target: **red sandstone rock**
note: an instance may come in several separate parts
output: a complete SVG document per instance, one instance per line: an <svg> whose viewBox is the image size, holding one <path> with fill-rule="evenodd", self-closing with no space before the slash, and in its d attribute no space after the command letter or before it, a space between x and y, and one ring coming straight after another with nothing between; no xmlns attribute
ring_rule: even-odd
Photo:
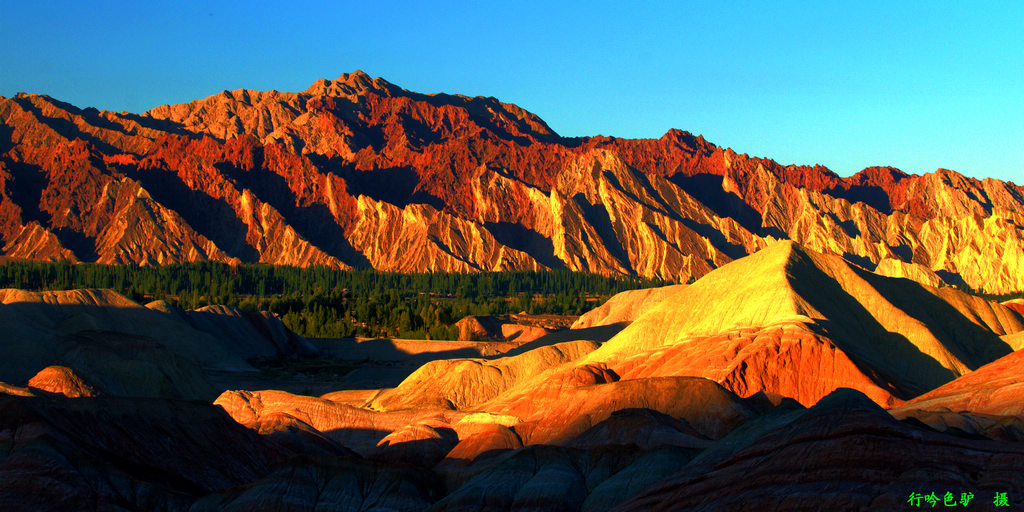
<svg viewBox="0 0 1024 512"><path fill-rule="evenodd" d="M49 366L38 373L28 381L28 388L66 396L71 398L96 396L97 392L94 387L88 384L71 369L63 366Z"/></svg>

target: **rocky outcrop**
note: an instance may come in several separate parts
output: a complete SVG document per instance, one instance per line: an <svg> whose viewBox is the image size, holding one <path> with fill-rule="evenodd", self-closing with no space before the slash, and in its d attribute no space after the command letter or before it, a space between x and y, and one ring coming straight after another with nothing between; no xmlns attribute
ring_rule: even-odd
<svg viewBox="0 0 1024 512"><path fill-rule="evenodd" d="M338 445L365 456L381 451L381 444L387 436L418 423L431 428L451 428L466 414L426 409L422 410L383 412L365 409L320 398L304 396L273 390L258 391L225 391L214 402L239 423L257 430L266 429L268 421L275 426L288 417L310 426ZM397 440L392 437L384 446L392 444Z"/></svg>
<svg viewBox="0 0 1024 512"><path fill-rule="evenodd" d="M51 366L43 369L28 381L27 387L34 392L41 392L58 394L71 398L98 396L98 392L95 388L87 383L71 369L63 366Z"/></svg>

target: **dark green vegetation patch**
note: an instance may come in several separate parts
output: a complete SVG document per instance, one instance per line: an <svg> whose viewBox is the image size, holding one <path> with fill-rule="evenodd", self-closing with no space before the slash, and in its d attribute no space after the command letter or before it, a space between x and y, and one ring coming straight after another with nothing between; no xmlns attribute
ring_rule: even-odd
<svg viewBox="0 0 1024 512"><path fill-rule="evenodd" d="M516 313L577 315L594 307L616 293L631 289L665 285L672 283L627 276L604 276L560 270L469 273L387 273L370 270L339 270L321 267L304 268L250 264L231 265L209 262L153 266L76 264L64 261L51 263L13 261L0 266L0 288L16 288L39 291L84 288L110 288L141 302L161 299L182 308L192 309L212 304L225 304L246 311L266 310L280 315L284 323L298 334L310 337L392 336L406 338L456 339L457 333L454 323L465 316Z"/></svg>

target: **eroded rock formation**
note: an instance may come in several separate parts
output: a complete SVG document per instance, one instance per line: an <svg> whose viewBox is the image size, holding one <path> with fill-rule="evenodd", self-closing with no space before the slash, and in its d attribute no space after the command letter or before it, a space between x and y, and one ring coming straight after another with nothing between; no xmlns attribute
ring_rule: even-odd
<svg viewBox="0 0 1024 512"><path fill-rule="evenodd" d="M4 256L45 260L66 259L112 263L159 264L207 259L278 264L370 267L390 271L467 271L560 268L609 274L631 274L686 282L779 239L791 239L811 249L843 256L863 267L933 285L946 283L997 294L1024 290L1024 190L1012 183L969 178L944 169L918 177L893 168L869 168L845 179L820 166L789 166L735 152L676 129L658 139L566 138L554 133L538 116L491 98L417 94L357 71L332 80L320 80L301 93L232 90L186 104L161 106L141 115L84 110L43 95L0 98L0 226Z"/></svg>

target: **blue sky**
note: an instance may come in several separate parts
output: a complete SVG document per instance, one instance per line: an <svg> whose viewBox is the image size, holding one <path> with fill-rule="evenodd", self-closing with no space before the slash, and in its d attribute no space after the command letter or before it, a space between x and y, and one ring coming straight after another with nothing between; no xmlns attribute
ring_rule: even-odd
<svg viewBox="0 0 1024 512"><path fill-rule="evenodd" d="M1010 2L981 8L942 2L783 2L708 6L708 2L333 2L329 3L105 2L4 2L0 10L0 96L23 91L47 94L82 107L139 112L160 104L183 102L235 88L303 90L314 80L360 69L414 91L493 96L535 112L562 136L606 134L622 137L658 137L672 127L698 133L717 144L784 163L823 164L845 177L869 165L892 165L917 175L943 166L976 177L994 177L1024 184L1024 4Z"/></svg>

